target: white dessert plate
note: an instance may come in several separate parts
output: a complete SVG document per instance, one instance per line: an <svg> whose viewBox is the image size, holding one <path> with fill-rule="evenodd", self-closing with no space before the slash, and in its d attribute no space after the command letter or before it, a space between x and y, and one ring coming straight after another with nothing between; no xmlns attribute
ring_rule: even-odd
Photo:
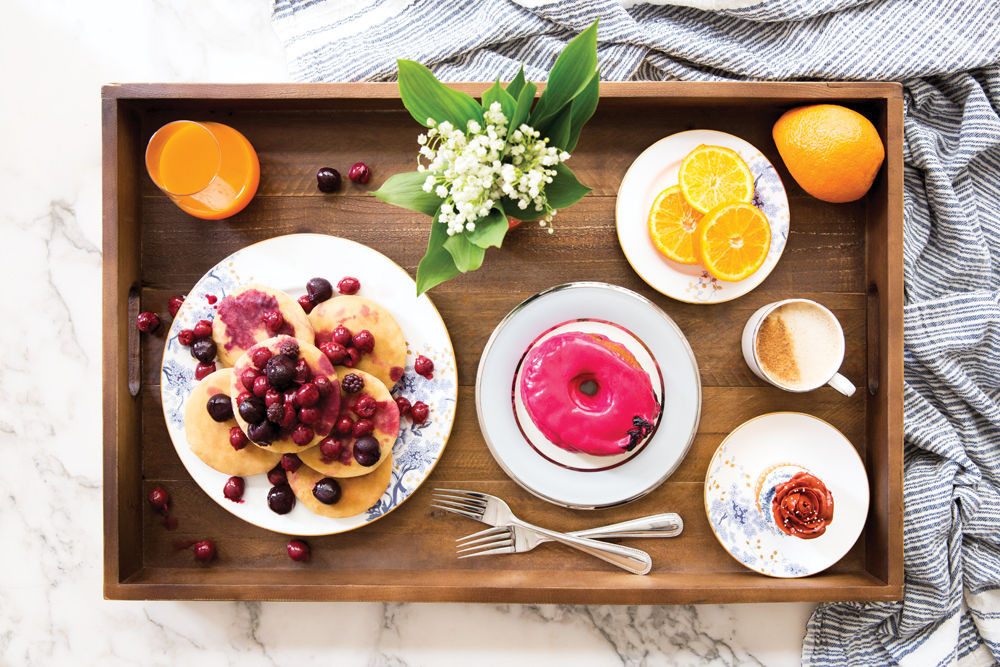
<svg viewBox="0 0 1000 667"><path fill-rule="evenodd" d="M777 172L764 155L751 144L736 136L712 130L691 130L671 135L653 144L637 157L628 170L620 185L616 206L616 222L619 241L626 258L639 276L652 287L667 296L687 303L705 304L725 302L742 296L760 285L775 267L786 245L790 219L787 195ZM745 160L755 179L755 191L752 203L767 216L771 229L771 245L767 258L759 270L744 280L736 282L720 281L713 277L701 266L680 264L664 257L653 244L648 229L648 216L656 196L666 188L677 185L680 164L684 157L700 145L718 145L734 150Z"/></svg>
<svg viewBox="0 0 1000 667"><path fill-rule="evenodd" d="M807 576L829 568L846 555L861 534L868 512L869 488L864 466L855 448L839 430L821 419L803 413L780 412L762 415L746 422L730 433L716 451L708 467L705 484L705 508L714 534L726 551L746 567L769 576L787 578ZM775 524L767 506L763 514L758 508L758 484L772 468L786 465L804 468L824 483L833 496L833 518L822 535L811 540L784 534ZM766 483L759 489L761 496L769 497L774 484Z"/></svg>
<svg viewBox="0 0 1000 667"><path fill-rule="evenodd" d="M238 250L215 265L191 289L170 328L166 342L161 373L162 404L168 431L181 462L206 494L231 513L252 524L275 532L304 536L332 534L355 529L384 516L404 502L425 480L440 458L454 423L457 394L457 376L454 352L445 324L427 296L415 297L415 284L405 270L377 251L348 239L318 234L297 234L273 238ZM362 282L359 295L372 299L389 310L402 328L407 346L407 367L393 394L407 397L411 402L422 400L430 406L430 417L422 426L401 418L399 437L393 448L393 470L390 484L377 503L361 514L341 519L319 516L298 502L290 513L281 516L269 510L266 498L270 486L264 474L247 477L243 504L225 499L221 490L229 476L210 468L192 452L185 437L184 408L187 399L197 382L193 377L196 363L187 348L178 343L177 334L202 319L213 319L215 309L208 299L209 295L220 299L239 285L254 282L283 290L295 299L305 292L306 281L315 276L325 277L335 285L342 276L354 276ZM413 371L413 362L419 353L434 360L433 379L428 380Z"/></svg>
<svg viewBox="0 0 1000 667"><path fill-rule="evenodd" d="M481 432L498 465L517 483L531 493L554 504L577 509L597 509L621 505L648 494L666 480L684 458L696 433L701 407L701 385L696 360L683 333L668 315L647 299L625 288L598 282L580 282L556 286L531 297L514 308L496 327L481 356L476 383L476 406ZM641 343L663 379L659 387L654 379L654 392L663 397L660 421L646 443L626 457L609 457L609 466L594 467L595 457L568 453L553 446L547 450L537 449L529 440L518 421L512 389L524 353L538 339L559 325L576 320L585 320L583 330L594 328L593 321L611 323L624 333L616 334L609 329L598 330L630 347L623 339L631 335Z"/></svg>

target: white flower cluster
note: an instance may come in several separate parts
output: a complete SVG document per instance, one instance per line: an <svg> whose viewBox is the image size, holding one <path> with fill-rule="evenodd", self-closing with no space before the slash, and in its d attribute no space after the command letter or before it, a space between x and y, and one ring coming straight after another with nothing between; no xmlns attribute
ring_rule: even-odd
<svg viewBox="0 0 1000 667"><path fill-rule="evenodd" d="M494 102L484 114L484 126L471 119L464 129L455 128L448 120L438 124L428 118L429 132L418 136L419 156L429 161L426 165L420 162L417 170L429 172L422 188L444 199L438 218L440 222L447 224L449 236L468 230L474 231L476 219L486 215L501 197L506 196L515 201L522 211L530 207L543 214L538 224L551 228L550 223L555 211L549 207L544 190L556 174L554 167L569 158L569 154L547 145L549 139L541 139L538 131L525 124L520 125L506 141L508 121L499 102Z"/></svg>

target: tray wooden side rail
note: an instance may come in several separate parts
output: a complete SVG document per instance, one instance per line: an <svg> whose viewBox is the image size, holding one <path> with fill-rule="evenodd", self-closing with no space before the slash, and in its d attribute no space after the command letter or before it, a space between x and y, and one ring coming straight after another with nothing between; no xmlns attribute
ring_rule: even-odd
<svg viewBox="0 0 1000 667"><path fill-rule="evenodd" d="M449 282L431 291L454 341L459 371L459 404L455 427L442 460L424 487L389 517L348 534L311 539L313 558L308 564L295 564L283 553L287 538L241 522L206 497L183 468L167 435L160 404L162 334L137 336L133 320L138 308L166 313L168 297L185 292L216 261L247 244L286 233L315 232L343 236L372 246L414 274L428 235L428 218L380 202L368 194L393 173L412 170L419 128L406 113L392 84L130 84L106 86L102 92L104 192L104 593L114 599L242 599L630 603L900 599L902 590L902 99L899 85L878 83L663 83L602 83L600 105L572 157L572 168L594 191L558 217L554 236L528 225L512 230L501 251L490 250L484 269ZM645 499L610 511L582 512L551 506L527 494L505 476L488 453L476 421L472 390L479 356L494 326L514 305L543 288L574 280L603 280L638 291L665 309L688 336L701 368L703 416L689 455L669 480ZM616 241L614 211L617 188L629 164L647 146L670 133L695 128L717 129L740 136L757 146L776 166L789 193L792 221L787 247L779 265L757 290L733 302L709 306L678 303L654 292L630 269ZM867 465L872 503L865 530L852 551L825 573L801 579L771 579L746 570L725 552L711 533L704 510L703 483L708 461L726 434L751 416L782 410L809 412L833 424L851 440ZM480 489L504 497L524 519L566 531L666 510L681 513L687 526L681 538L636 542L655 559L651 575L626 575L580 554L550 544L525 554L458 561L453 540L480 528L476 523L429 508L429 489L436 486ZM242 213L227 221L206 223L184 214L156 189L144 171L143 152L149 137L162 123L181 118L220 120L244 132L259 153L263 172L258 195ZM849 105L872 119L886 143L887 159L872 189L862 201L837 205L817 201L800 190L784 169L770 136L771 125L787 108L821 100ZM812 298L833 309L848 336L844 372L860 389L849 399L827 387L805 395L789 394L760 382L746 367L739 350L739 334L748 316L763 303L793 296ZM340 193L326 196L316 190L314 174L320 166L347 167L362 159L374 174L366 187L347 183ZM179 527L168 532L144 498L156 483L168 488ZM200 566L174 542L212 538L220 551L211 567ZM464 90L478 95L484 84L463 84Z"/></svg>

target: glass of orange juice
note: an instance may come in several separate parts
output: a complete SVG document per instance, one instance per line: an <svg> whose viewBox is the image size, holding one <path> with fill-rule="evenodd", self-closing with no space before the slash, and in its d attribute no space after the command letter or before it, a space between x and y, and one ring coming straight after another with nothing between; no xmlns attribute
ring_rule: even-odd
<svg viewBox="0 0 1000 667"><path fill-rule="evenodd" d="M172 199L179 208L196 217L215 220L230 217L243 209L255 194L259 183L260 171L257 154L247 139L238 131L222 123L179 120L165 125L154 133L147 146L145 157L148 173L157 187Z"/></svg>

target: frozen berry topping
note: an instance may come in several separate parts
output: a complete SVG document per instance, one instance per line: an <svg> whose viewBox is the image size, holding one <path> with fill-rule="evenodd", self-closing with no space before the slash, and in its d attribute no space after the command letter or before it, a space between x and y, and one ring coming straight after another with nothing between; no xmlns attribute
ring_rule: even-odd
<svg viewBox="0 0 1000 667"><path fill-rule="evenodd" d="M201 380L217 370L215 362L207 363L200 362L196 366L194 376L196 380Z"/></svg>
<svg viewBox="0 0 1000 667"><path fill-rule="evenodd" d="M310 547L305 541L299 540L290 540L285 547L288 555L293 561L300 562L308 561L310 557Z"/></svg>
<svg viewBox="0 0 1000 667"><path fill-rule="evenodd" d="M354 422L349 416L343 415L337 420L335 427L336 432L346 435L352 431Z"/></svg>
<svg viewBox="0 0 1000 667"><path fill-rule="evenodd" d="M263 398L271 388L268 378L263 375L260 375L254 379L251 391L256 397Z"/></svg>
<svg viewBox="0 0 1000 667"><path fill-rule="evenodd" d="M266 406L263 400L256 396L251 396L238 403L238 410L241 417L249 424L255 424L266 420Z"/></svg>
<svg viewBox="0 0 1000 667"><path fill-rule="evenodd" d="M354 347L349 347L347 350L347 357L341 362L343 366L352 367L356 366L360 360L361 356L361 351Z"/></svg>
<svg viewBox="0 0 1000 667"><path fill-rule="evenodd" d="M257 369L263 369L266 364L271 358L273 356L271 351L265 347L260 347L251 352L251 361Z"/></svg>
<svg viewBox="0 0 1000 667"><path fill-rule="evenodd" d="M280 425L285 415L285 407L283 403L274 403L267 406L266 411L267 420L275 424Z"/></svg>
<svg viewBox="0 0 1000 667"><path fill-rule="evenodd" d="M366 395L359 398L352 409L359 417L366 418L370 418L375 414L377 407L377 402L375 398L368 395Z"/></svg>
<svg viewBox="0 0 1000 667"><path fill-rule="evenodd" d="M342 325L338 325L333 331L331 335L334 342L346 347L352 343L352 333L349 329Z"/></svg>
<svg viewBox="0 0 1000 667"><path fill-rule="evenodd" d="M355 422L352 429L352 434L356 439L370 434L374 431L374 424L372 420L363 418Z"/></svg>
<svg viewBox="0 0 1000 667"><path fill-rule="evenodd" d="M306 382L300 386L296 392L295 399L295 404L300 407L310 407L319 402L320 396L319 391L314 384L310 382Z"/></svg>
<svg viewBox="0 0 1000 667"><path fill-rule="evenodd" d="M252 392L256 378L260 376L260 371L252 367L248 367L242 371L240 375L241 384L246 390Z"/></svg>
<svg viewBox="0 0 1000 667"><path fill-rule="evenodd" d="M169 299L168 304L168 311L172 317L176 317L176 315L184 301L184 296L174 296Z"/></svg>
<svg viewBox="0 0 1000 667"><path fill-rule="evenodd" d="M178 334L178 341L181 345L188 346L192 345L195 339L194 333L192 329L183 329Z"/></svg>
<svg viewBox="0 0 1000 667"><path fill-rule="evenodd" d="M193 334L196 339L201 339L211 337L212 333L212 322L208 320L199 320L193 328Z"/></svg>
<svg viewBox="0 0 1000 667"><path fill-rule="evenodd" d="M270 483L275 486L287 482L287 476L285 470L282 468L280 463L277 463L267 474L267 478Z"/></svg>
<svg viewBox="0 0 1000 667"><path fill-rule="evenodd" d="M322 419L322 415L319 409L315 407L305 407L298 410L298 419L303 423L311 426L317 424Z"/></svg>
<svg viewBox="0 0 1000 667"><path fill-rule="evenodd" d="M342 345L334 341L327 341L318 346L319 348L332 364L336 365L342 363L347 355L347 349Z"/></svg>
<svg viewBox="0 0 1000 667"><path fill-rule="evenodd" d="M279 346L279 353L288 357L294 361L299 355L300 349L298 342L294 339L285 339Z"/></svg>
<svg viewBox="0 0 1000 667"><path fill-rule="evenodd" d="M308 294L304 294L297 298L297 301L307 315L313 310L314 305L310 298Z"/></svg>
<svg viewBox="0 0 1000 667"><path fill-rule="evenodd" d="M273 404L282 405L284 402L284 395L273 388L268 388L264 395L265 404L269 409Z"/></svg>
<svg viewBox="0 0 1000 667"><path fill-rule="evenodd" d="M294 382L301 384L308 382L312 376L312 372L306 359L300 357L295 365L295 371Z"/></svg>
<svg viewBox="0 0 1000 667"><path fill-rule="evenodd" d="M244 448L249 443L246 435L239 426L235 426L230 429L229 437L229 441L234 450L238 451Z"/></svg>
<svg viewBox="0 0 1000 667"><path fill-rule="evenodd" d="M266 328L273 333L279 331L284 323L284 318L279 310L267 310L262 314L261 318Z"/></svg>
<svg viewBox="0 0 1000 667"><path fill-rule="evenodd" d="M140 312L137 317L137 326L140 331L146 333L150 333L156 331L159 327L161 322L160 318L155 312Z"/></svg>
<svg viewBox="0 0 1000 667"><path fill-rule="evenodd" d="M149 492L148 500L150 504L154 509L162 511L166 509L169 502L169 495L161 486L156 486Z"/></svg>
<svg viewBox="0 0 1000 667"><path fill-rule="evenodd" d="M223 493L226 498L235 502L242 502L242 498L245 490L245 483L242 477L232 476L226 482L223 489Z"/></svg>
<svg viewBox="0 0 1000 667"><path fill-rule="evenodd" d="M337 289L341 294L348 295L356 294L360 288L360 282L357 278L351 277L343 277L338 283Z"/></svg>
<svg viewBox="0 0 1000 667"><path fill-rule="evenodd" d="M313 304L317 304L332 298L333 290L331 283L327 279L320 277L314 277L307 282L306 287L307 293L310 300Z"/></svg>
<svg viewBox="0 0 1000 667"><path fill-rule="evenodd" d="M374 349L375 343L374 337L370 331L366 330L362 330L355 334L352 338L353 345L363 352L370 352Z"/></svg>
<svg viewBox="0 0 1000 667"><path fill-rule="evenodd" d="M294 472L302 465L301 459L295 454L284 454L281 459L280 464L285 471Z"/></svg>
<svg viewBox="0 0 1000 667"><path fill-rule="evenodd" d="M295 364L290 357L280 354L272 357L268 360L263 369L268 381L270 385L279 390L283 390L291 384L294 379L295 373Z"/></svg>
<svg viewBox="0 0 1000 667"><path fill-rule="evenodd" d="M278 514L286 514L291 511L295 504L295 497L291 488L287 482L274 485L269 491L267 497L268 506L274 512Z"/></svg>
<svg viewBox="0 0 1000 667"><path fill-rule="evenodd" d="M222 393L218 393L213 395L208 399L206 408L211 418L217 422L225 422L233 417L232 402L228 395Z"/></svg>
<svg viewBox="0 0 1000 667"><path fill-rule="evenodd" d="M341 443L333 437L327 437L320 442L319 447L322 456L328 459L337 459L341 453L342 447Z"/></svg>
<svg viewBox="0 0 1000 667"><path fill-rule="evenodd" d="M333 389L333 385L327 376L319 376L313 379L313 383L319 392L321 397L327 397Z"/></svg>
<svg viewBox="0 0 1000 667"><path fill-rule="evenodd" d="M350 373L345 375L341 383L342 390L349 394L357 393L363 390L365 385L362 377L354 373Z"/></svg>
<svg viewBox="0 0 1000 667"><path fill-rule="evenodd" d="M273 423L265 419L258 423L252 423L248 426L247 433L250 439L259 445L266 446L270 445L278 434L278 429Z"/></svg>
<svg viewBox="0 0 1000 667"><path fill-rule="evenodd" d="M333 478L327 477L318 481L313 488L313 496L320 502L327 505L332 505L339 501L341 494L341 489L339 483Z"/></svg>
<svg viewBox="0 0 1000 667"><path fill-rule="evenodd" d="M313 440L315 433L311 427L304 423L300 423L292 430L291 437L294 443L300 446L306 446Z"/></svg>

